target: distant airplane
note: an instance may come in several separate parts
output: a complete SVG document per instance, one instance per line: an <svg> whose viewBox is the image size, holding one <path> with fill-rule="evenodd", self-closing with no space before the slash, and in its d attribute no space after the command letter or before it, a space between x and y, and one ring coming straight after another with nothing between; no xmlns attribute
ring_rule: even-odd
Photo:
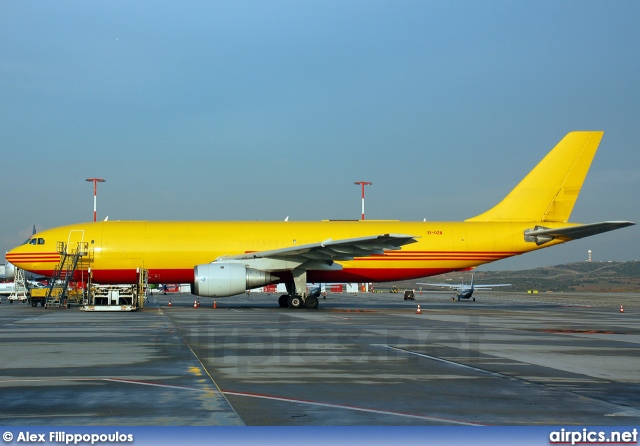
<svg viewBox="0 0 640 446"><path fill-rule="evenodd" d="M21 269L51 277L60 259L56 243L63 241L71 250L80 242L87 243L89 260L76 275L76 280L86 276L90 267L94 283L111 284L137 283L139 272L146 269L149 283L192 283L192 294L208 297L231 296L272 283L285 283L288 292L278 300L281 307L317 309L319 299L306 291L306 283L352 282L383 282L415 279L455 271L469 270L483 264L631 225L630 221L609 221L589 224L571 223L569 217L603 134L600 130L568 133L545 158L497 205L484 213L461 222L413 222L364 220L305 222L278 221L270 222L192 222L109 221L81 223L42 231L8 253L6 259ZM272 202L279 200L264 188L261 195Z"/></svg>
<svg viewBox="0 0 640 446"><path fill-rule="evenodd" d="M9 295L15 292L15 282L0 282L0 295ZM37 281L27 280L27 289L39 288L43 288L47 286Z"/></svg>
<svg viewBox="0 0 640 446"><path fill-rule="evenodd" d="M417 283L417 285L425 285L437 287L444 287L456 290L455 291L455 294L452 300L457 297L458 302L462 299L468 299L472 297L474 291L478 289L483 289L487 290L496 287L504 287L511 286L511 284L474 284L474 275L472 274L471 282L468 286L463 283L457 285L449 283L450 284L442 283ZM475 296L472 300L475 301Z"/></svg>
<svg viewBox="0 0 640 446"><path fill-rule="evenodd" d="M14 292L15 290L15 286L14 282L4 282L0 283L0 295L8 295Z"/></svg>

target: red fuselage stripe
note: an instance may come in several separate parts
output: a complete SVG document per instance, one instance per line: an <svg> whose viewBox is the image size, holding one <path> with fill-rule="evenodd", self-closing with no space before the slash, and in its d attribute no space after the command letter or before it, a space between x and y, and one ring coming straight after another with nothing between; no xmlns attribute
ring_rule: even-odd
<svg viewBox="0 0 640 446"><path fill-rule="evenodd" d="M408 280L450 272L452 268L358 268L356 269L346 269L339 271L309 271L307 277L309 282L379 282L403 280ZM153 284L174 283L193 283L194 273L193 269L170 269L158 270L150 269L148 273L148 282ZM134 268L129 270L92 270L94 282L104 284L136 283L138 274ZM75 271L74 280L86 280L86 271ZM52 270L42 270L32 271L39 275L49 277L53 274Z"/></svg>
<svg viewBox="0 0 640 446"><path fill-rule="evenodd" d="M518 254L517 252L487 252L421 251L397 252L391 251L381 255L353 259L363 264L373 266L375 262L386 261L394 266L383 268L365 267L345 268L339 271L308 271L308 281L313 282L379 282L415 279L457 270L468 270L470 265L460 265L461 262L482 262L496 260ZM32 253L7 255L7 260L29 270L41 275L51 277L53 273L53 267L44 266L46 264L59 263L60 255L56 253ZM153 284L174 283L191 283L194 279L194 272L192 268L176 269L148 269L148 281ZM95 283L108 284L137 283L137 269L96 269L92 267L93 279ZM87 272L78 270L74 275L75 280L86 279ZM447 267L441 266L443 262L457 262ZM285 271L280 280L291 279ZM423 262L416 267L417 262Z"/></svg>

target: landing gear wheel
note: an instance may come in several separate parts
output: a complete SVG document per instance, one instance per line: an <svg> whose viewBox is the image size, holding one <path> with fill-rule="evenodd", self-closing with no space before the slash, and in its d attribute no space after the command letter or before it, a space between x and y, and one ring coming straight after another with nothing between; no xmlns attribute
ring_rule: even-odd
<svg viewBox="0 0 640 446"><path fill-rule="evenodd" d="M280 295L278 302L280 307L285 308L286 308L289 306L288 302L289 296L287 295L282 295L281 297Z"/></svg>
<svg viewBox="0 0 640 446"><path fill-rule="evenodd" d="M302 307L303 303L303 302L300 296L294 295L295 296L290 296L288 299L288 307L294 309L298 309Z"/></svg>
<svg viewBox="0 0 640 446"><path fill-rule="evenodd" d="M318 304L319 302L317 297L313 296L308 296L305 302L305 307L308 309L316 309L318 308Z"/></svg>
<svg viewBox="0 0 640 446"><path fill-rule="evenodd" d="M477 301L476 300L475 298L476 297L472 298L473 302Z"/></svg>

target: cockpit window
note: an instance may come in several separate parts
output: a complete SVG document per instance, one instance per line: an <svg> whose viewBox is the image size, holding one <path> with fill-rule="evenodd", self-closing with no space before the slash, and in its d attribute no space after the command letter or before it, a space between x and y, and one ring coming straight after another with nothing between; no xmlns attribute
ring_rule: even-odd
<svg viewBox="0 0 640 446"><path fill-rule="evenodd" d="M45 239L43 238L29 238L22 244L39 245L44 245L45 243Z"/></svg>

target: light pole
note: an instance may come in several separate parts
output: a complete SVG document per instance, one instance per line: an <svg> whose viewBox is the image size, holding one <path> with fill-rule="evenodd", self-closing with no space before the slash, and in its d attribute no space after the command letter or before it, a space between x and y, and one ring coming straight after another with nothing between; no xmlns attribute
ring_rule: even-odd
<svg viewBox="0 0 640 446"><path fill-rule="evenodd" d="M94 196L93 217L93 221L96 222L97 220L97 211L96 207L97 201L97 183L100 182L105 182L105 180L101 178L89 178L85 180L88 182L93 182L94 186Z"/></svg>
<svg viewBox="0 0 640 446"><path fill-rule="evenodd" d="M360 181L358 181L353 184L360 185L361 185L362 209L362 215L361 219L365 221L365 186L370 185L372 185L372 182Z"/></svg>

